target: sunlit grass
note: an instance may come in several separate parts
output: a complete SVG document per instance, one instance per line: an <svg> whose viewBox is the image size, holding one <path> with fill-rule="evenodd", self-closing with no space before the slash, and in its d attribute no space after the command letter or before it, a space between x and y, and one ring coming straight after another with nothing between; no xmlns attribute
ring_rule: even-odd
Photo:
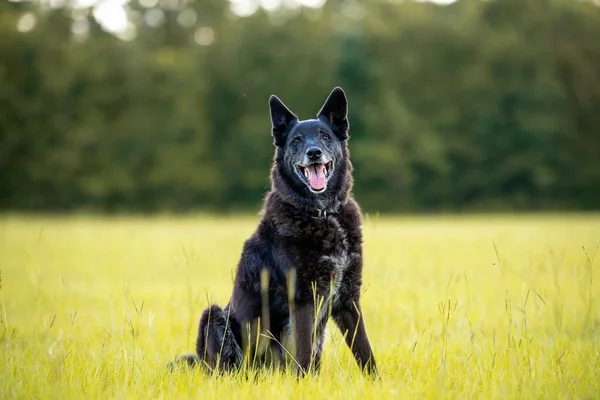
<svg viewBox="0 0 600 400"><path fill-rule="evenodd" d="M365 218L364 234L365 258L363 308L368 331L383 378L378 383L363 378L335 326L330 323L320 375L299 381L290 376L262 371L243 378L239 376L209 377L198 371L167 372L165 365L177 355L193 350L199 315L209 300L224 305L230 296L233 273L244 241L254 229L257 217L231 218L54 218L6 216L0 218L0 266L2 281L0 318L0 398L212 398L443 398L596 398L600 392L600 305L596 305L600 294L600 215L551 216L502 216L403 218Z"/></svg>

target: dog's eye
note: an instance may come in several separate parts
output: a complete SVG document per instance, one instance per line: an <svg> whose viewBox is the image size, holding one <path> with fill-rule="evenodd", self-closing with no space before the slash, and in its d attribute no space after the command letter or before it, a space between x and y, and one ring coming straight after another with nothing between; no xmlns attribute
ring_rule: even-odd
<svg viewBox="0 0 600 400"><path fill-rule="evenodd" d="M325 141L329 141L330 140L330 136L328 134L324 133L323 132L322 137Z"/></svg>
<svg viewBox="0 0 600 400"><path fill-rule="evenodd" d="M300 138L297 137L293 139L291 143L293 144L291 145L296 145L300 142Z"/></svg>

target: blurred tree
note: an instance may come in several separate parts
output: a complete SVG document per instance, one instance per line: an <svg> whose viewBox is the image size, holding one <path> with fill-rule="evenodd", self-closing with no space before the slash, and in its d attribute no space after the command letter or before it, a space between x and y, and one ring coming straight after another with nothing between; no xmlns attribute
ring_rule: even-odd
<svg viewBox="0 0 600 400"><path fill-rule="evenodd" d="M49 6L38 1L0 2L0 209L8 210L169 211L255 209L268 185L268 167L273 153L267 98L274 92L302 118L313 118L332 86L343 85L350 99L351 146L357 197L366 211L431 211L483 209L597 209L600 205L600 59L600 8L593 1L549 0L458 1L446 7L424 2L395 2L383 0L329 0L320 10L283 2L281 8L240 17L234 14L225 0L132 0L127 6L130 27L116 35L106 32L89 9Z"/></svg>

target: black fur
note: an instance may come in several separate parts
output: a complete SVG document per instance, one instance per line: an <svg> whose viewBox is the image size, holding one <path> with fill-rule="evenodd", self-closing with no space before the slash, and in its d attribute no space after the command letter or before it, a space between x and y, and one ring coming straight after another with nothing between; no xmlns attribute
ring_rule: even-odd
<svg viewBox="0 0 600 400"><path fill-rule="evenodd" d="M347 144L348 135L347 100L342 88L334 88L314 120L300 121L275 95L270 98L272 133L276 149L271 174L272 189L266 196L261 220L255 233L245 242L237 270L231 299L223 310L214 304L204 311L200 320L195 355L181 356L179 361L192 365L200 364L212 371L226 371L240 367L244 362L286 366L291 363L301 375L319 368L326 323L330 315L344 335L359 366L367 373L377 374L376 364L366 331L360 304L363 259L360 209L352 195L352 171ZM314 161L315 169L328 165L325 188L318 194L303 172Z"/></svg>

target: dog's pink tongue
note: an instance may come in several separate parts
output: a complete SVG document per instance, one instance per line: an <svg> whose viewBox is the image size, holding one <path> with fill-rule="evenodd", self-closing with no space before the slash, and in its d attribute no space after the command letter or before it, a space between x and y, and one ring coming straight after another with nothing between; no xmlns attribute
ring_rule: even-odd
<svg viewBox="0 0 600 400"><path fill-rule="evenodd" d="M320 190L324 188L326 183L325 176L325 168L323 164L314 164L306 167L308 171L309 177L309 182L311 187L316 190Z"/></svg>

